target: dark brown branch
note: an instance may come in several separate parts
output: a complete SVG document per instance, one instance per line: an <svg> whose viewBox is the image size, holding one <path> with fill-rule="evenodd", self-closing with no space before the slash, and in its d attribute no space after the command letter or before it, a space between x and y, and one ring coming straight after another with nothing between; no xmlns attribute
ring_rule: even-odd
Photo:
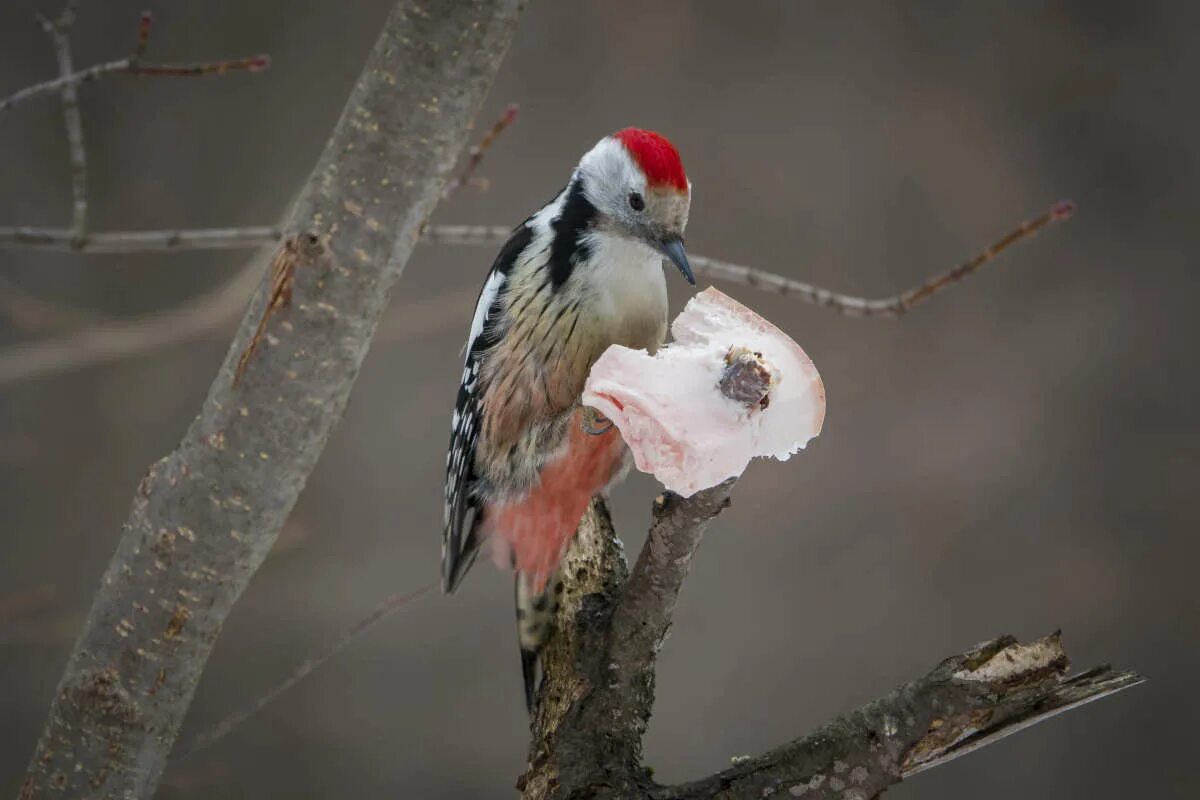
<svg viewBox="0 0 1200 800"><path fill-rule="evenodd" d="M868 800L903 779L966 754L1027 727L1084 704L1144 682L1139 675L1101 667L1066 679L1067 657L1056 634L1023 646L1011 637L1002 637L945 660L928 674L855 711L831 721L809 735L756 758L745 760L722 772L693 783L655 789L649 795L657 800L705 800L709 798L804 798L808 800Z"/></svg>
<svg viewBox="0 0 1200 800"><path fill-rule="evenodd" d="M623 798L644 797L654 783L641 765L642 741L653 705L656 654L670 626L676 599L706 526L728 503L734 479L685 499L670 492L656 499L650 535L628 581L622 547L603 503L598 500L583 521L564 562L565 588L555 631L542 654L545 677L540 688L528 769L518 784L527 800L545 800L578 796ZM592 795L590 787L606 787L607 791Z"/></svg>
<svg viewBox="0 0 1200 800"><path fill-rule="evenodd" d="M528 770L519 783L526 800L576 797L673 799L795 797L866 800L900 779L945 762L1061 712L1142 682L1140 677L1103 668L1064 680L1068 662L1057 633L1026 646L1007 636L945 661L923 678L792 743L696 782L678 786L657 786L642 765L642 741L653 706L656 658L671 624L676 601L706 527L728 504L735 478L685 498L669 492L655 500L651 530L632 573L625 579L624 555L602 504L597 503L582 523L566 559L564 601L558 612L555 632L543 654L545 678L540 689ZM772 382L754 352L731 350L719 382L722 393L752 409L760 406Z"/></svg>
<svg viewBox="0 0 1200 800"><path fill-rule="evenodd" d="M622 705L640 712L629 716L639 741L644 734L653 700L655 665L658 652L669 631L677 598L690 569L691 561L710 522L731 502L730 497L736 478L686 498L668 491L656 498L649 535L613 612L609 659L615 690Z"/></svg>
<svg viewBox="0 0 1200 800"><path fill-rule="evenodd" d="M292 212L285 239L301 246L291 306L270 322L270 335L235 388L232 374L268 302L269 282L261 282L204 405L176 451L152 467L139 486L127 524L56 693L50 715L21 789L20 797L149 797L154 791L212 646L229 611L268 552L340 416L388 296L434 206L515 29L522 0L440 0L432 10L414 0L400 0L391 13L318 164Z"/></svg>
<svg viewBox="0 0 1200 800"><path fill-rule="evenodd" d="M239 71L258 72L270 67L270 60L268 56L261 54L253 56L214 61L183 63L151 63L133 62L126 73L134 76L193 77L220 75Z"/></svg>
<svg viewBox="0 0 1200 800"><path fill-rule="evenodd" d="M22 89L0 100L0 113L22 103L47 94L73 92L81 84L120 74L139 76L174 76L179 77L217 75L238 71L260 71L270 66L269 56L262 55L199 63L173 63L147 64L142 62L151 31L151 18L149 12L145 12L140 19L135 50L130 56L94 65L83 70L63 69L60 58L60 76ZM42 22L48 30L62 31L74 20L74 3L56 20Z"/></svg>
<svg viewBox="0 0 1200 800"><path fill-rule="evenodd" d="M671 623L674 602L700 538L700 531L725 505L730 483L683 498L671 495L656 502L651 533L627 582L621 548L602 505L597 505L584 520L567 559L567 586L555 633L545 651L546 675L534 724L529 768L518 784L526 800L575 797L680 800L791 797L866 800L897 781L946 762L1058 714L1142 682L1140 675L1100 667L1070 678L1064 677L1068 663L1057 634L1024 646L1006 636L946 660L927 675L780 748L703 779L674 787L655 784L640 762L641 738L653 704L653 670L658 647Z"/></svg>

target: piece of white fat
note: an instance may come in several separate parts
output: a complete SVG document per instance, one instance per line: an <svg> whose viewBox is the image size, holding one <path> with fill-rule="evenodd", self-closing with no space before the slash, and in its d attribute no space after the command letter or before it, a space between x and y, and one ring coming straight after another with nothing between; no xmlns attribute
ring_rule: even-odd
<svg viewBox="0 0 1200 800"><path fill-rule="evenodd" d="M825 412L825 391L815 366L798 344L772 324L711 286L692 298L672 324L673 342L652 355L615 344L594 363L582 396L583 404L596 409L614 422L633 453L637 469L654 475L666 488L685 496L741 474L753 456L771 456L784 461L820 432ZM725 396L718 385L729 353L743 348L761 355L773 378L766 408L748 407Z"/></svg>

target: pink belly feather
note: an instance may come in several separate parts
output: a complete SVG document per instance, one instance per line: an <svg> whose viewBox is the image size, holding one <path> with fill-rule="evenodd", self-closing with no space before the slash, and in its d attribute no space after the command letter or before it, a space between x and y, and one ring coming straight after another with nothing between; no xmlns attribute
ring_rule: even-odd
<svg viewBox="0 0 1200 800"><path fill-rule="evenodd" d="M544 466L540 474L540 482L518 501L489 505L485 514L487 530L497 548L498 558L508 552L516 569L530 577L535 591L540 591L556 567L591 499L609 483L622 457L624 444L615 426L600 435L585 433L581 423L581 412L577 411L571 420L568 447L564 453Z"/></svg>

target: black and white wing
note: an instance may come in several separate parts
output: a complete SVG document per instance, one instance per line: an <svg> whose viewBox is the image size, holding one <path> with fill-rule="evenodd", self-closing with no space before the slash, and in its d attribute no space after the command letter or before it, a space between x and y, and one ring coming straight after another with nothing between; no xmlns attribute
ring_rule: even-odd
<svg viewBox="0 0 1200 800"><path fill-rule="evenodd" d="M448 593L453 592L472 564L481 543L479 529L482 511L473 491L477 476L475 469L475 452L481 426L482 396L487 388L480 382L483 362L498 340L498 323L510 270L528 248L534 235L528 221L516 229L495 260L478 298L465 350L464 367L453 413L446 471L442 568L443 590Z"/></svg>

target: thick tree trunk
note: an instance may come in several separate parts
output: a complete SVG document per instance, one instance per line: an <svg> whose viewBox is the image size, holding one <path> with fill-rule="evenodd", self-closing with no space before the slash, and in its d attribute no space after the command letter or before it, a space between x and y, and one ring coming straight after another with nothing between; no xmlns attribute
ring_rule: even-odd
<svg viewBox="0 0 1200 800"><path fill-rule="evenodd" d="M515 30L524 0L405 0L394 7L317 166L298 201L268 275L260 286L205 402L177 450L152 467L138 489L129 519L53 700L49 718L20 791L20 798L63 797L146 798L153 793L212 647L228 613L267 554L343 410L379 318L464 141Z"/></svg>

